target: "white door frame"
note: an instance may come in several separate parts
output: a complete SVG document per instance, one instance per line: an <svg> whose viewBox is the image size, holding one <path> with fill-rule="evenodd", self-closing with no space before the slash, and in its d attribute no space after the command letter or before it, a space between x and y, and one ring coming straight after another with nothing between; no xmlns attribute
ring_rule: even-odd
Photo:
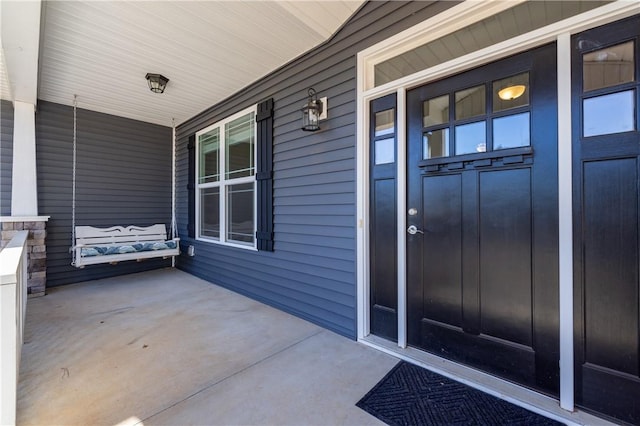
<svg viewBox="0 0 640 426"><path fill-rule="evenodd" d="M374 66L381 62L514 6L523 0L508 2L479 2L467 1L453 7L438 15L358 53L357 58L357 178L357 336L360 341L366 340L369 330L369 173L369 101L395 92L397 97L398 154L397 158L398 230L398 347L406 347L406 182L406 118L405 99L407 89L527 50L549 42L556 42L558 54L558 144L559 238L560 361L560 406L566 410L574 411L573 333L573 258L572 221L571 88L571 35L598 26L636 14L640 9L634 1L620 0L558 22L374 88Z"/></svg>

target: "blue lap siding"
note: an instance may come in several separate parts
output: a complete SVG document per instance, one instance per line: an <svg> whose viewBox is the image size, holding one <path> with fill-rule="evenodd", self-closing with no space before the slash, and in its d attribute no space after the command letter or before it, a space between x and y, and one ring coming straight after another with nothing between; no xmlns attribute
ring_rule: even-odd
<svg viewBox="0 0 640 426"><path fill-rule="evenodd" d="M171 224L171 177L172 133L170 128L86 110L79 108L77 115L77 177L76 224L101 227L135 225L145 226L157 223ZM39 215L51 216L47 225L47 287L171 266L170 260L150 259L139 263L134 261L124 262L114 265L95 265L79 269L72 267L69 249L71 243L73 124L73 108L40 100L36 115L36 145Z"/></svg>
<svg viewBox="0 0 640 426"><path fill-rule="evenodd" d="M0 216L11 216L11 196L12 174L13 138L13 128L14 112L12 103L10 101L0 100Z"/></svg>
<svg viewBox="0 0 640 426"><path fill-rule="evenodd" d="M178 222L181 236L186 244L194 244L196 255L192 258L181 256L177 262L178 267L193 274L306 319L350 338L356 336L356 53L452 6L454 2L368 2L329 41L179 126L177 130L178 204ZM188 211L188 138L196 132L232 114L268 98L274 98L274 252L255 252L187 239ZM321 122L322 130L314 133L300 131L301 119L300 109L305 101L308 87L313 87L320 97L328 96L328 120Z"/></svg>

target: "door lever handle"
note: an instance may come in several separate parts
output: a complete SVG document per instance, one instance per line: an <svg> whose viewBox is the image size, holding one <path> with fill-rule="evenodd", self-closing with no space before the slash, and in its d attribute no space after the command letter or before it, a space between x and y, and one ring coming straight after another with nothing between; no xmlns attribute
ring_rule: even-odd
<svg viewBox="0 0 640 426"><path fill-rule="evenodd" d="M425 233L423 231L418 229L415 225L410 225L407 230L407 231L410 235L414 235L418 233L423 234Z"/></svg>

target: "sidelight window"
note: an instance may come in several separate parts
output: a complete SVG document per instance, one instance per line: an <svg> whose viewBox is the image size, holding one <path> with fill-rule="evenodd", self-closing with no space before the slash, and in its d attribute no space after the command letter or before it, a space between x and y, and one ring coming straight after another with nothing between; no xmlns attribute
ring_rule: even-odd
<svg viewBox="0 0 640 426"><path fill-rule="evenodd" d="M636 103L635 65L634 55L635 49L633 40L620 44L592 51L583 55L583 89L584 97L582 102L583 110L583 136L588 137L634 131L636 127L635 119ZM591 40L581 40L582 45L588 45Z"/></svg>
<svg viewBox="0 0 640 426"><path fill-rule="evenodd" d="M423 102L423 159L429 159L487 152L506 149L530 146L530 93L529 72L515 75L434 97Z"/></svg>

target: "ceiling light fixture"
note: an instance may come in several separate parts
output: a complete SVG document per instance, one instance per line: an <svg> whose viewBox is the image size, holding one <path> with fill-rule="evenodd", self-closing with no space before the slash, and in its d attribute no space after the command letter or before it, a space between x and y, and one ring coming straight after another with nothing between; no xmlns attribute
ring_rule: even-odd
<svg viewBox="0 0 640 426"><path fill-rule="evenodd" d="M512 85L502 89L498 92L498 96L503 100L513 100L518 98L523 95L526 89L526 85Z"/></svg>
<svg viewBox="0 0 640 426"><path fill-rule="evenodd" d="M147 79L150 90L155 93L163 93L169 80L169 79L160 74L147 73L145 77Z"/></svg>

